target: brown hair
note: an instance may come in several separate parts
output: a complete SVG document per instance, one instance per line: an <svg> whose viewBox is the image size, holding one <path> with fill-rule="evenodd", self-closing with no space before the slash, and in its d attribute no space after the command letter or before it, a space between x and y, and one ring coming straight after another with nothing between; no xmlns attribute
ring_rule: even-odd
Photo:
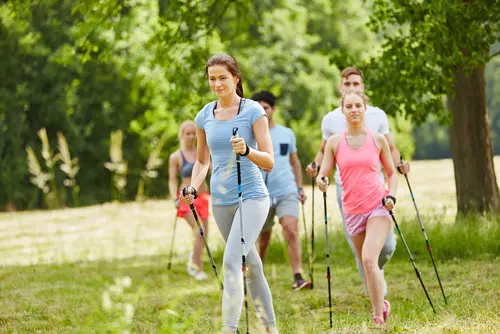
<svg viewBox="0 0 500 334"><path fill-rule="evenodd" d="M341 78L345 78L346 79L351 75L358 75L362 78L363 78L363 74L361 70L360 70L355 67L346 67L341 73Z"/></svg>
<svg viewBox="0 0 500 334"><path fill-rule="evenodd" d="M349 95L356 95L362 98L366 109L368 100L368 97L362 92L361 92L354 90L348 90L341 98L341 105L342 111L344 108L344 104L345 98Z"/></svg>
<svg viewBox="0 0 500 334"><path fill-rule="evenodd" d="M243 84L242 86L243 79L236 60L232 55L226 54L220 53L222 54L217 54L211 57L207 63L206 68L206 74L208 77L208 68L212 66L218 65L222 65L226 66L227 70L234 76L239 78L236 88L236 92L238 96L243 97Z"/></svg>

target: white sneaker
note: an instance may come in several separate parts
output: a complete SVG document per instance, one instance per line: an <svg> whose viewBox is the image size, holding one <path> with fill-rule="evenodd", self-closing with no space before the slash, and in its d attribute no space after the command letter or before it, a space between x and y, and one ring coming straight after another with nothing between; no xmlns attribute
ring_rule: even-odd
<svg viewBox="0 0 500 334"><path fill-rule="evenodd" d="M187 266L187 271L190 276L195 276L197 273L196 265L195 267L193 264L192 258L193 254L194 253L190 253L189 256Z"/></svg>
<svg viewBox="0 0 500 334"><path fill-rule="evenodd" d="M207 279L207 276L205 272L197 272L195 276L195 279L198 280L203 280Z"/></svg>

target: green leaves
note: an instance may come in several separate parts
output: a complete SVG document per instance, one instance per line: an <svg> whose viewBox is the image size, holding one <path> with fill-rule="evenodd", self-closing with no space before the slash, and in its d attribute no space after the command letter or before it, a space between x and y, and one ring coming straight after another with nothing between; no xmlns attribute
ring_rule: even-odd
<svg viewBox="0 0 500 334"><path fill-rule="evenodd" d="M449 119L443 103L443 96L453 92L452 81L457 68L468 71L487 62L489 46L499 39L498 13L500 9L500 1L448 1L444 0L434 1L402 1L374 0L374 12L369 24L370 28L377 33L382 33L385 38L380 55L372 58L367 67L368 86L372 89L371 98L390 113L400 113L409 117L417 123L422 123L433 113L444 123Z"/></svg>

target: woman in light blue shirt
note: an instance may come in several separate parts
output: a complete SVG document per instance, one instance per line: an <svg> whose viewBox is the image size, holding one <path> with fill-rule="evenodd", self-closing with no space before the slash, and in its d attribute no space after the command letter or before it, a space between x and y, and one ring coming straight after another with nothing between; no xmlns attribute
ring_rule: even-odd
<svg viewBox="0 0 500 334"><path fill-rule="evenodd" d="M263 272L262 263L255 245L256 240L263 226L269 211L269 195L259 168L272 169L274 164L274 154L266 114L261 106L255 101L243 98L242 77L235 58L226 54L217 54L210 59L205 67L211 90L216 94L218 99L205 105L198 113L195 119L197 127L197 159L192 172L191 184L186 190L187 195L182 198L189 205L195 200L197 190L207 175L211 156L212 160L211 194L213 215L217 225L226 243L223 262L224 284L222 307L223 332L234 333L237 329L242 309L244 294L243 285L241 239L237 174L235 153L241 154L241 174L244 235L246 247L247 274L248 289L267 333L278 333L270 289ZM238 127L238 136L233 138L233 127Z"/></svg>

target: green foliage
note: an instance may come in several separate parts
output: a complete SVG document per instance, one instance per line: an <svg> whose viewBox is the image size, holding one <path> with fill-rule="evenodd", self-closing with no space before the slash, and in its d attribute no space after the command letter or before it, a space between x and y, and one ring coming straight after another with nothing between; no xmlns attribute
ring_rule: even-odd
<svg viewBox="0 0 500 334"><path fill-rule="evenodd" d="M207 59L216 52L228 52L236 56L242 69L246 97L261 89L272 90L278 97L280 122L295 131L302 165L309 163L319 147L321 118L338 104L339 72L345 66L362 64L381 51L377 35L365 25L370 16L369 2L353 0L341 3L323 0L301 1L268 0L255 2L241 1L166 1L126 0L18 1L3 2L0 6L0 78L0 206L15 205L19 210L46 206L42 193L30 183L25 148L29 146L38 153L42 146L36 134L40 128L46 128L49 145L58 145L57 132L63 132L72 157L79 157L79 171L72 176L61 170L54 171L56 185L69 184L73 205L86 205L112 200L113 179L103 165L108 159L111 132L121 131L123 135L123 160L128 161L127 180L121 200L149 197L165 197L167 187L167 165L155 166L158 174L153 183L144 177L144 169L163 135L164 148L155 155L156 161L165 161L177 147L177 128L181 121L193 117L204 104L214 98L207 85L204 70ZM435 77L422 77L417 85L404 83L416 70L403 75L401 80L387 77L400 69L382 61L379 66L365 69L367 84L373 103L392 115L413 105L430 112L429 103L415 103L419 98L418 87L442 87ZM412 156L411 125L395 116L391 122L400 150L407 156ZM402 11L384 1L376 1L372 27L383 27L381 12L395 16L404 27L403 32L409 29ZM451 5L441 4L442 8L433 4L428 7L438 16L436 23L425 16L422 24L434 28ZM496 67L488 73L489 106L496 106ZM417 41L420 54L408 49L405 54L415 56L417 68L425 59L434 68L439 59L430 56L422 57L422 44ZM426 11L416 4L411 17L417 17ZM496 116L492 116L492 129L500 129ZM491 23L491 34L487 30L484 36L491 36L498 26ZM494 21L494 10L484 16ZM393 41L410 37L396 34ZM424 66L424 74L436 74ZM437 119L442 120L447 115L438 113ZM454 8L449 15L460 15ZM61 191L59 197L62 201L66 192ZM482 13L470 12L472 18ZM387 51L389 43L381 48Z"/></svg>
<svg viewBox="0 0 500 334"><path fill-rule="evenodd" d="M449 122L449 114L445 111L443 96L454 93L452 85L455 74L458 69L468 71L475 67L487 63L490 58L488 50L499 38L500 26L498 14L500 10L500 2L483 0L473 1L405 1L375 0L373 4L374 10L369 26L377 33L382 33L384 37L379 55L373 58L366 68L367 80L373 91L372 98L379 106L393 114L400 113L412 119L415 123L420 124L426 120L429 115L435 115L441 123Z"/></svg>
<svg viewBox="0 0 500 334"><path fill-rule="evenodd" d="M411 160L414 154L415 150L415 141L412 132L413 126L410 120L399 117L389 117L389 123L395 144L402 156L407 160Z"/></svg>

